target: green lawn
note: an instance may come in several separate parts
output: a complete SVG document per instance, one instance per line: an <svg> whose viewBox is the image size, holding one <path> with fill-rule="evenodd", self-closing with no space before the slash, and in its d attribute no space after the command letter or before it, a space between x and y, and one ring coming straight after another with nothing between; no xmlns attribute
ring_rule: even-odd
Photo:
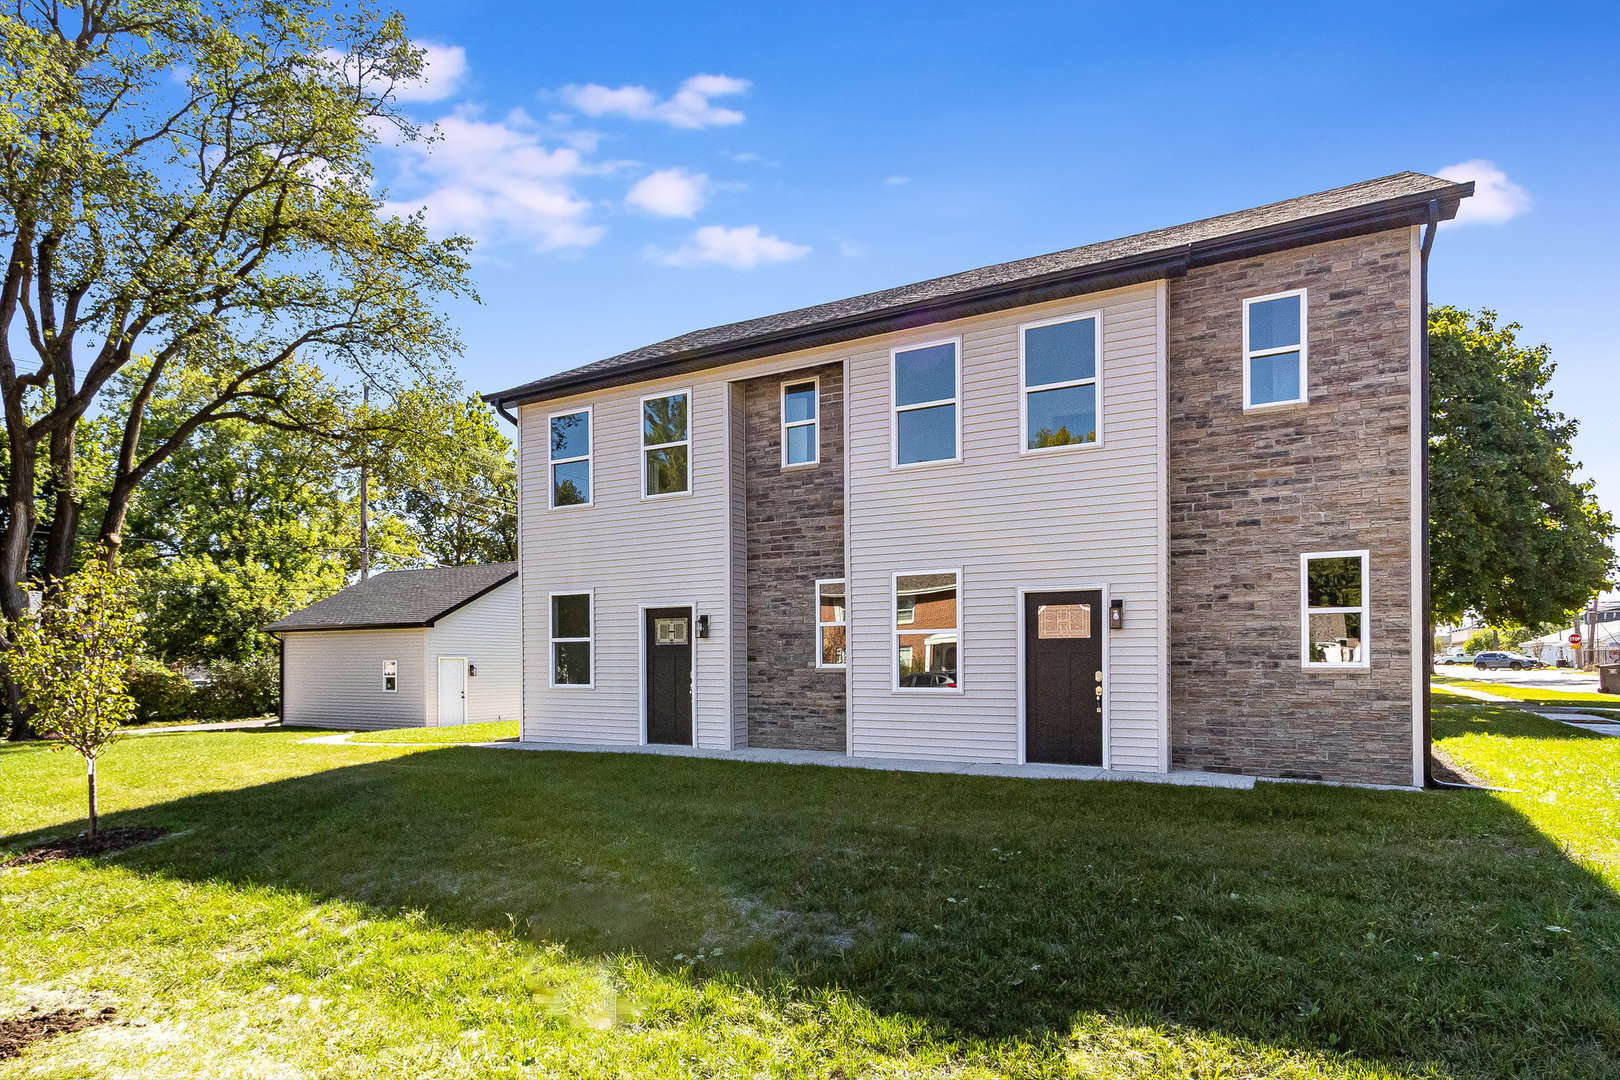
<svg viewBox="0 0 1620 1080"><path fill-rule="evenodd" d="M1533 705L1564 705L1587 704L1620 707L1620 694L1584 693L1515 685L1484 680L1452 679L1436 676L1432 683L1432 689L1439 691L1448 691L1450 687L1465 687ZM1450 695L1458 698L1467 695Z"/></svg>
<svg viewBox="0 0 1620 1080"><path fill-rule="evenodd" d="M1276 784L1245 792L1138 784L1003 780L622 755L582 755L399 745L302 745L308 732L267 730L125 740L100 768L108 825L162 823L175 834L118 856L0 871L0 1018L35 1004L114 1003L127 1022L39 1044L0 1068L0 1076L795 1077L1614 1077L1620 1057L1620 875L1613 853L1614 750L1619 744L1508 710L1455 707L1436 726L1457 758L1520 793L1401 793ZM82 828L78 759L32 745L0 747L0 848Z"/></svg>
<svg viewBox="0 0 1620 1080"><path fill-rule="evenodd" d="M358 743L385 744L449 745L484 743L517 739L519 735L519 723L515 720L468 724L445 727L416 727L357 733L349 741Z"/></svg>

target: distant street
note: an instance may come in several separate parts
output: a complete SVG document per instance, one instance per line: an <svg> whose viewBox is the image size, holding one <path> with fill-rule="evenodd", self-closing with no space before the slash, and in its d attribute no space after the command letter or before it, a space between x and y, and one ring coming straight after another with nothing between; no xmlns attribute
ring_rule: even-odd
<svg viewBox="0 0 1620 1080"><path fill-rule="evenodd" d="M1501 683L1535 688L1587 693L1596 693L1599 689L1597 675L1576 670L1551 668L1527 671L1493 670L1480 671L1470 665L1458 664L1441 664L1436 667L1436 674L1483 683Z"/></svg>

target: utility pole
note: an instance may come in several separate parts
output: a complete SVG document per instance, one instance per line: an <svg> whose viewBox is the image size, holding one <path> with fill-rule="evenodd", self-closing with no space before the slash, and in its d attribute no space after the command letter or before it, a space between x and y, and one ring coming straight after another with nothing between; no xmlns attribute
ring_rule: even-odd
<svg viewBox="0 0 1620 1080"><path fill-rule="evenodd" d="M363 581L368 579L370 566L369 528L369 493L368 470L369 441L363 432L360 465L359 550L359 578ZM369 381L363 385L363 408L362 419L363 423L369 423Z"/></svg>

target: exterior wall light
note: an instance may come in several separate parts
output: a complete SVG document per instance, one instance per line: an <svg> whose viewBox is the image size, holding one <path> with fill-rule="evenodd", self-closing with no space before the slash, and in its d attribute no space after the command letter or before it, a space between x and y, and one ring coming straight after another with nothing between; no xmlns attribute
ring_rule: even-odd
<svg viewBox="0 0 1620 1080"><path fill-rule="evenodd" d="M1110 601L1109 614L1109 627L1113 630L1123 629L1123 599L1115 598Z"/></svg>
<svg viewBox="0 0 1620 1080"><path fill-rule="evenodd" d="M467 674L469 677L473 677L477 675L477 666L469 662L467 668Z"/></svg>
<svg viewBox="0 0 1620 1080"><path fill-rule="evenodd" d="M709 637L710 616L706 614L698 615L696 621L697 633L697 637L701 639L705 639Z"/></svg>

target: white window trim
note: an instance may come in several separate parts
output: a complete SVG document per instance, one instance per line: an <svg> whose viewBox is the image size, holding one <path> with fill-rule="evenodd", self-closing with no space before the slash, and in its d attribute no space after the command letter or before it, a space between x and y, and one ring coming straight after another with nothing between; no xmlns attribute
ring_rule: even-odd
<svg viewBox="0 0 1620 1080"><path fill-rule="evenodd" d="M962 571L960 567L897 571L892 574L889 598L892 631L890 649L891 676L890 693L898 695L961 695L964 691L963 663L964 651ZM921 634L936 635L944 631L954 632L956 636L957 658L956 677L957 687L900 687L899 637ZM951 574L956 580L957 614L955 628L933 627L916 629L913 624L899 624L898 619L898 579L902 576L920 576ZM914 627L908 630L902 626Z"/></svg>
<svg viewBox="0 0 1620 1080"><path fill-rule="evenodd" d="M693 398L690 388L680 388L646 395L639 399L637 413L638 452L640 463L640 496L643 501L687 497L693 493L693 467L692 430L694 419ZM645 444L645 402L685 395L688 409L686 439L667 443ZM647 494L647 451L670 448L683 445L687 448L686 487L684 491L655 494Z"/></svg>
<svg viewBox="0 0 1620 1080"><path fill-rule="evenodd" d="M398 693L398 660L386 659L383 662L383 678L382 692L387 693ZM393 664L394 672L392 677L396 684L391 688L387 686L387 681L390 677L388 673L388 666Z"/></svg>
<svg viewBox="0 0 1620 1080"><path fill-rule="evenodd" d="M1308 354L1309 330L1307 289L1302 288L1243 299L1242 311L1242 365L1243 407L1245 412L1278 409L1308 403ZM1296 346L1285 346L1251 351L1249 329L1251 305L1292 296L1300 297L1300 343ZM1252 359L1296 351L1300 354L1299 397L1290 400L1252 404L1250 367Z"/></svg>
<svg viewBox="0 0 1620 1080"><path fill-rule="evenodd" d="M590 508L594 503L595 486L594 481L594 446L595 424L592 405L548 414L546 420L547 436L548 508L554 510L572 510ZM552 422L555 418L576 415L582 412L587 415L587 452L582 456L556 459L551 456ZM589 496L584 503L561 505L555 503L556 486L553 465L571 463L582 460L587 463L587 481Z"/></svg>
<svg viewBox="0 0 1620 1080"><path fill-rule="evenodd" d="M779 401L781 424L781 468L792 469L815 467L820 464L819 449L819 426L821 417L818 375L807 378L787 379L781 383ZM790 385L797 386L807 383L812 384L814 399L814 414L811 419L789 422L786 417L786 401L787 389ZM808 461L789 463L788 458L788 433L790 428L807 427L814 428L814 436L812 445L813 455Z"/></svg>
<svg viewBox="0 0 1620 1080"><path fill-rule="evenodd" d="M848 586L845 578L834 578L832 579L817 579L814 584L815 596L816 629L815 634L815 667L819 669L842 670L847 668L847 663L823 663L823 629L830 627L845 627L846 662L849 648L848 629ZM822 586L834 584L843 585L845 589L844 600L844 621L823 621L821 617L822 597Z"/></svg>
<svg viewBox="0 0 1620 1080"><path fill-rule="evenodd" d="M1301 553L1300 560L1301 665L1303 670L1366 670L1370 668L1371 646L1370 609L1370 551L1364 549ZM1308 564L1312 560L1331 558L1359 558L1361 562L1361 604L1357 607L1333 607L1311 608L1309 604ZM1324 614L1358 613L1361 618L1361 657L1359 661L1345 663L1315 662L1310 660L1311 637L1310 632L1310 617L1311 613Z"/></svg>
<svg viewBox="0 0 1620 1080"><path fill-rule="evenodd" d="M593 589L561 589L547 593L547 648L548 682L551 688L565 690L587 690L595 688L594 678L596 665L595 636L597 608ZM585 638L560 638L555 636L554 616L554 600L558 597L586 595L589 605L589 636ZM576 643L584 641L590 647L589 676L587 683L557 683L556 676L555 645L559 643Z"/></svg>
<svg viewBox="0 0 1620 1080"><path fill-rule="evenodd" d="M891 469L909 469L958 464L962 462L963 422L962 393L964 356L961 336L908 344L891 348L889 356L890 382ZM902 406L896 405L896 358L899 353L915 351L947 344L953 345L955 353L954 376L954 397L917 403ZM914 411L946 405L954 405L955 433L955 456L951 458L903 463L899 461L898 434L898 417L901 412Z"/></svg>
<svg viewBox="0 0 1620 1080"><path fill-rule="evenodd" d="M1019 378L1020 382L1019 453L1026 456L1037 456L1060 452L1099 449L1104 445L1103 362L1102 311L1096 310L1022 324L1019 328ZM1086 379L1066 380L1032 387L1027 384L1027 331L1042 327L1086 320L1094 319L1094 376ZM1028 401L1030 393L1084 385L1095 385L1096 439L1092 442L1037 448L1028 447Z"/></svg>

